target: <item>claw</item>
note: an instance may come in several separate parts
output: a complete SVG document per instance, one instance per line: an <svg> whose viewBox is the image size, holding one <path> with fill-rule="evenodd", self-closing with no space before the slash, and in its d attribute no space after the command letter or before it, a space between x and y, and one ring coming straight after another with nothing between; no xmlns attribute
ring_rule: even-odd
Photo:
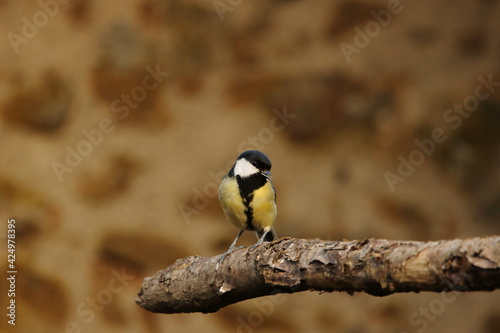
<svg viewBox="0 0 500 333"><path fill-rule="evenodd" d="M217 270L219 268L221 263L227 256L228 255L234 251L240 249L245 248L244 246L240 246L236 247L232 246L235 244L233 244L226 252L222 254L220 258L217 260L217 264L216 266Z"/></svg>

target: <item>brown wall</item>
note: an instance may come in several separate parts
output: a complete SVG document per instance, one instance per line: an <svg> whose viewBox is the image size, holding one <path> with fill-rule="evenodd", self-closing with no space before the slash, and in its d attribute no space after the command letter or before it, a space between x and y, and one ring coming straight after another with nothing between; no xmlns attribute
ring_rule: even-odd
<svg viewBox="0 0 500 333"><path fill-rule="evenodd" d="M382 238L428 240L481 236L500 233L500 4L495 1L189 1L173 0L71 1L4 1L0 1L0 226L2 258L7 258L5 243L8 218L16 219L16 282L17 326L8 325L5 314L7 280L2 278L0 328L20 332L494 332L500 321L499 292L461 295L411 294L378 298L362 295L304 293L246 301L210 315L153 315L133 303L143 278L187 255L211 256L224 251L238 231L226 221L215 195L219 178L242 150L254 148L264 151L273 163L273 175L278 194L277 235L329 239ZM241 244L251 244L256 238L248 233ZM0 270L6 272L6 260L1 259Z"/></svg>

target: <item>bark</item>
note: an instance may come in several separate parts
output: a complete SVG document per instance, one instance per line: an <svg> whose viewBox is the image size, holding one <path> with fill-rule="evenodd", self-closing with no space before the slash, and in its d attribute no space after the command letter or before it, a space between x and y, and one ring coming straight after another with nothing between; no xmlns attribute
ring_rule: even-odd
<svg viewBox="0 0 500 333"><path fill-rule="evenodd" d="M425 242L370 239L359 241L327 241L315 239L283 238L257 246L236 250L219 262L220 256L205 258L195 256L177 260L174 264L150 277L145 278L136 302L140 306L152 312L163 313L215 312L223 307L244 300L279 293L289 293L307 290L325 292L364 292L379 297L401 292L488 291L500 288L500 236L492 237Z"/></svg>

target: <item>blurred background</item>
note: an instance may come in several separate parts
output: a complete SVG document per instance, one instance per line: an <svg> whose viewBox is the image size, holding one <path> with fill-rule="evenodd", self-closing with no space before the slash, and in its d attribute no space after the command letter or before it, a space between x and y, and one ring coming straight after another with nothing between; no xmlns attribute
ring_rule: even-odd
<svg viewBox="0 0 500 333"><path fill-rule="evenodd" d="M262 298L239 303L213 314L165 315L148 313L133 302L144 278L172 264L176 259L192 255L213 256L225 251L238 231L226 221L215 194L220 179L242 150L259 149L269 156L278 195L277 235L331 240L377 238L426 241L500 234L500 4L496 1L259 1L227 0L15 1L1 0L0 5L0 228L2 277L7 276L7 219L16 219L16 327L6 324L7 279L1 278L1 330L9 332L340 332L352 333L401 332L496 332L500 322L500 293L441 294L402 294L379 298L366 295L302 293ZM247 246L255 242L255 235L247 233L240 241Z"/></svg>

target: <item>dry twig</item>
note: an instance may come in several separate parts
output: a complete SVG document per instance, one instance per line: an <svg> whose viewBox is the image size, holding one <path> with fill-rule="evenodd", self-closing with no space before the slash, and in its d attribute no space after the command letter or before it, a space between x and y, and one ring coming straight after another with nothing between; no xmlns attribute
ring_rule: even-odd
<svg viewBox="0 0 500 333"><path fill-rule="evenodd" d="M334 291L365 292L378 297L400 292L489 291L500 288L500 236L473 239L424 242L370 239L359 241L326 241L315 239L282 238L269 243L234 251L218 264L220 256L208 258L192 257L177 260L174 264L150 277L145 278L136 303L149 311L161 313L214 312L225 306L247 299L279 293L292 293L306 290L328 292Z"/></svg>

